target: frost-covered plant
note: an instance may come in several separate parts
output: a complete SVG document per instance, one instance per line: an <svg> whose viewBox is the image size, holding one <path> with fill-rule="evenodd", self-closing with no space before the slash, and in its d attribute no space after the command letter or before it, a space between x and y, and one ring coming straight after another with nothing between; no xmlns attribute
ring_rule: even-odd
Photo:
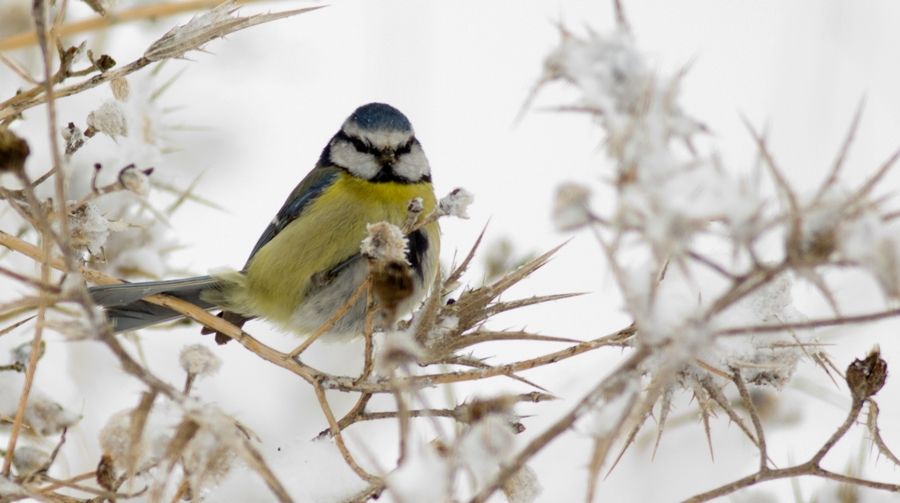
<svg viewBox="0 0 900 503"><path fill-rule="evenodd" d="M196 498L241 468L253 470L280 502L292 498L255 446L260 440L237 420L205 401L194 385L219 371L222 360L205 345L187 345L176 359L185 373L183 387L173 385L180 377L160 376L112 334L102 314L87 295L86 283L113 283L137 277L163 278L175 269L169 253L179 242L167 225L167 215L185 201L203 202L192 190L168 186L164 179L166 153L176 147L160 97L171 82L161 80L159 62L180 58L233 31L311 9L250 16L238 16L234 2L226 2L168 31L133 61L120 65L111 56L90 51L86 40L70 48L52 38L68 12L54 12L48 2L39 1L24 9L34 22L42 76L32 76L28 67L6 57L1 60L29 87L0 103L0 167L4 174L0 196L10 210L1 216L0 244L12 251L10 266L2 269L11 288L0 312L14 322L1 330L31 337L0 370L0 419L11 424L2 469L2 498L41 490L86 493L113 500L145 495L151 500ZM490 331L483 324L495 314L568 296L557 295L500 301L499 296L541 267L554 252L547 253L512 271L495 271L492 280L479 288L461 289L463 275L473 259L477 246L445 277L438 277L430 297L410 319L398 320L394 307L404 297L411 270L406 255L408 234L442 217L465 218L474 195L459 187L441 199L434 213L424 214L421 200L410 201L408 222L401 227L375 222L360 249L370 264L369 279L346 301L349 306L363 294L370 299L363 372L358 376L331 375L300 360L327 325L289 352L276 351L228 322L178 299L152 295L146 302L161 303L225 334L259 357L304 379L316 393L327 429L321 436L332 438L343 460L368 486L359 500L387 491L400 500L421 489L422 481L413 477L411 492L404 488L404 473L438 470L446 484L430 488L436 498L463 497L489 482L513 456L517 433L524 428L513 410L519 402L542 402L552 397L540 392L466 400L444 409L432 406L425 387L504 376L527 383L516 373L620 342L606 337L585 343L519 331ZM77 415L32 386L47 344L46 330L58 331L70 345L99 341L144 388L136 404L116 404L119 410L103 418L90 408ZM359 422L390 418L401 424L397 464L375 470L360 463L345 442L342 431ZM97 438L97 459L90 459L88 477L46 489L64 469L56 461L70 427L78 427L82 416L104 424ZM473 355L473 348L489 341L550 340L574 344L567 350L504 365L490 365ZM515 501L532 501L540 489L534 473L523 465L500 488ZM102 96L85 97L88 112L78 117L60 113L57 101L109 84ZM439 426L437 436L412 436L413 424L438 417L449 419L462 428L450 432ZM47 106L49 125L46 137L29 131L23 113L39 105ZM358 404L342 417L336 417L325 390L354 394ZM51 168L39 174L26 170L26 162L37 149L49 153ZM165 15L196 7L188 4L140 9L141 16ZM392 396L396 409L382 412L367 405L376 395ZM11 264L24 258L41 268L35 279ZM100 26L137 15L132 10L125 15L94 20ZM90 1L91 8L105 17L113 5ZM50 435L60 435L53 452L40 446ZM175 194L168 210L160 209L168 193ZM97 371L75 361L76 372Z"/></svg>
<svg viewBox="0 0 900 503"><path fill-rule="evenodd" d="M204 347L190 346L182 353L181 362L188 376L183 392L156 377L112 336L106 320L88 297L85 282L113 282L132 277L161 277L173 269L169 254L175 245L166 216L185 201L197 201L190 186L186 191L160 184L161 189L176 194L168 211L156 208L162 200L152 189L154 168L173 147L165 110L158 99L170 82L160 80L158 64L151 72L135 73L145 67L203 48L207 42L244 28L296 14L310 9L244 17L236 14L234 2L228 2L168 32L135 61L120 66L111 56L88 51L86 39L71 48L56 36L72 7L67 2L4 2L0 48L16 47L19 32L32 30L40 73L4 54L0 60L11 76L28 86L0 103L0 200L5 207L0 215L0 244L17 254L4 254L4 292L0 312L11 323L2 328L1 335L34 327L29 343L16 347L11 358L0 367L0 423L9 427L2 452L0 499L34 494L51 479L68 428L76 427L84 415L99 419L93 410L74 413L33 384L47 345L46 330L53 330L73 341L102 341L126 369L141 380L148 389L138 407L113 415L98 438L103 457L95 461L95 484L66 483L55 486L57 490L127 498L138 483L150 484L158 497L203 489L229 471L232 459L241 458L275 488L278 484L249 440L249 431L226 415L187 396L195 379L216 372L220 360ZM196 4L153 6L125 12L122 18L108 14L109 2L91 2L89 6L101 15L90 26L101 27L126 19L166 16L198 8ZM107 98L94 96L89 113L82 117L66 116L63 128L57 101L108 83ZM31 134L23 112L43 103L48 111L47 135ZM25 160L39 149L49 154L51 166L46 172L31 173ZM86 155L82 149L88 142L107 142L97 132L111 139L104 153ZM40 268L40 277L32 278L19 260L24 256ZM61 435L53 452L41 450L42 437ZM162 427L156 424L159 408L166 409L170 424ZM180 472L183 485L170 489L169 481ZM37 499L49 499L55 489L43 488L47 493ZM159 395L164 404L154 408Z"/></svg>
<svg viewBox="0 0 900 503"><path fill-rule="evenodd" d="M762 137L747 124L778 193L774 201L753 180L724 167L704 126L682 108L679 92L684 73L665 74L654 69L639 49L617 1L619 24L613 33L577 35L562 27L560 44L546 57L538 88L559 81L575 90L578 98L560 109L589 114L599 126L608 161L603 178L611 179L612 209L597 211L591 205L592 186L572 181L559 187L552 215L559 229L569 231L589 228L602 247L633 323L634 335L626 341L635 349L628 361L584 399L583 404L554 427L591 415L595 425L586 429L594 439L588 500L592 499L599 470L610 463L610 445L620 440L623 455L649 417L655 417L661 437L677 390L685 390L695 397L709 441L710 419L717 409L724 411L760 451L759 474L699 495L689 501L706 501L764 480L802 475L841 479L819 463L859 414L864 402L877 412L872 389L856 397L847 421L810 461L795 467L777 470L769 460L762 426L747 386L780 389L789 383L801 360L820 366L829 377L840 373L808 329L848 324L895 315L894 310L844 317L824 277L827 268L858 267L874 276L888 299L896 296L898 252L891 231L893 218L873 192L898 155L891 156L858 190L839 189L840 172L859 120L858 114L827 179L809 196L789 185ZM811 321L793 306L792 289L797 281L809 282L831 306L835 317ZM880 375L885 365L876 349L861 367ZM899 486L854 478L848 483L899 492ZM737 392L740 408L731 404L729 385ZM877 448L896 461L881 440ZM745 408L750 418L737 411Z"/></svg>
<svg viewBox="0 0 900 503"><path fill-rule="evenodd" d="M563 82L579 96L567 109L590 114L599 128L609 165L604 168L614 202L610 210L597 210L594 186L574 181L559 188L552 213L561 231L592 231L601 246L633 323L615 332L586 341L540 335L524 330L491 330L487 322L506 311L572 296L564 294L508 299L503 295L548 262L556 248L507 271L497 268L477 287L465 286L464 275L474 259L481 237L462 261L436 277L429 296L408 319L398 319L396 305L410 294L406 236L440 217L465 218L474 196L464 189L451 190L432 214L424 214L421 200L410 201L404 226L373 223L360 249L369 266L369 276L327 323L291 350L276 350L245 330L181 299L154 294L145 300L183 314L230 339L263 362L289 372L314 393L319 409L302 411L322 422L319 441L334 446L357 486L344 479L348 501L366 501L384 494L396 501L487 501L500 491L510 502L529 503L540 496L541 476L529 464L539 451L572 430L590 439L588 499L593 498L598 473L629 448L650 417L656 418L661 437L679 392L694 397L708 436L713 415L722 410L760 451L758 473L692 498L701 502L767 480L810 475L897 493L900 487L826 470L821 461L867 408L866 427L879 453L900 465L880 435L875 395L885 383L888 367L877 350L850 365L844 376L852 402L846 420L808 461L782 469L770 462L758 396L761 389L773 396L791 383L799 364L810 361L836 379L840 373L808 328L856 323L898 315L894 309L847 317L830 292L824 269L857 267L874 277L888 301L900 296L900 251L894 220L873 192L893 163L893 157L858 189L844 189L838 181L857 118L829 177L812 192L790 187L759 134L749 127L778 193L772 198L755 180L727 169L716 155L714 139L679 101L683 72L663 74L648 63L620 11L617 31L579 35L563 30L560 43L546 58L540 85ZM111 56L55 42L50 19L65 22L65 11L50 17L50 2L39 0L18 10L0 6L0 21L22 29L22 13L33 21L43 74L35 75L9 57L1 61L29 86L0 103L0 198L8 211L0 215L0 244L14 252L4 256L0 272L11 287L0 301L0 315L9 322L0 333L26 334L30 339L0 364L0 422L10 424L0 479L0 498L68 499L73 491L100 499L194 500L250 470L279 502L295 500L270 465L270 446L240 421L241 411L226 411L207 400L201 388L232 371L211 346L191 343L167 360L177 373L165 376L112 332L87 294L85 283L115 283L137 277L163 278L175 268L169 253L178 243L165 218L185 200L200 202L190 187L182 190L159 180L161 159L173 144L158 97L169 84L158 81L159 62L182 58L231 32L307 10L240 17L233 2L225 2L164 33L131 62L119 65ZM70 345L99 342L143 388L134 403L120 404L103 418L93 409L75 412L32 384L47 343L46 330L59 331ZM608 346L623 352L619 366L578 376L594 386L551 425L524 443L517 434L525 429L519 405L554 400L548 392L477 394L456 398L451 385L500 377L539 388L519 373ZM361 297L369 301L359 375L333 374L305 362L311 345ZM100 423L96 454L80 475L61 485L60 447L84 417ZM562 343L566 347L528 359L495 365L478 354L485 343L523 340ZM358 424L381 419L396 422L396 458L371 453L378 439L352 436ZM793 305L793 286L801 282L813 285L833 308L834 317L810 320ZM92 97L84 117L61 117L56 102L108 83L110 92ZM27 133L22 113L46 104L49 122L48 136ZM26 171L26 159L39 149L50 154L51 169L37 174ZM154 17L194 8L193 2L178 6L164 5L141 12ZM100 140L110 144L105 157L87 156L83 146ZM105 16L115 3L85 0L95 12ZM333 404L338 393L354 402L341 416ZM23 272L22 263L39 266L39 278ZM169 209L160 209L164 193L174 193ZM48 448L46 436L58 436L55 448Z"/></svg>

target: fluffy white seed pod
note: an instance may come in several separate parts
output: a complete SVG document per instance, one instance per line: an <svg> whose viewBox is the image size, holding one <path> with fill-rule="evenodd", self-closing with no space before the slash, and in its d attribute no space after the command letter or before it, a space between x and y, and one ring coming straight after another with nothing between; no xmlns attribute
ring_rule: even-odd
<svg viewBox="0 0 900 503"><path fill-rule="evenodd" d="M200 344L185 346L181 351L179 358L179 362L181 366L188 374L196 376L205 376L214 374L221 368L221 360L211 351L206 347Z"/></svg>
<svg viewBox="0 0 900 503"><path fill-rule="evenodd" d="M149 174L152 173L152 168L145 170L139 170L134 165L130 165L120 171L118 176L119 181L126 190L141 196L145 196L149 194L150 186Z"/></svg>
<svg viewBox="0 0 900 503"><path fill-rule="evenodd" d="M65 428L69 427L75 424L80 420L80 416L63 408L60 404L45 397L32 395L26 408L25 415L25 421L30 425L33 430L41 435L45 436L57 434Z"/></svg>
<svg viewBox="0 0 900 503"><path fill-rule="evenodd" d="M102 247L109 235L110 231L110 223L101 213L97 206L92 203L88 202L76 210L71 216L70 220L72 236L72 245L85 250L93 256L100 256Z"/></svg>
<svg viewBox="0 0 900 503"><path fill-rule="evenodd" d="M570 231L578 229L591 222L592 218L589 207L591 192L589 188L581 184L575 183L564 183L557 188L552 215L553 221L557 229L563 231Z"/></svg>
<svg viewBox="0 0 900 503"><path fill-rule="evenodd" d="M441 199L438 204L438 214L443 215L454 216L458 218L465 219L469 218L467 211L469 206L474 202L474 195L463 188L455 188L446 196Z"/></svg>
<svg viewBox="0 0 900 503"><path fill-rule="evenodd" d="M114 97L121 102L126 102L130 95L130 88L128 82L125 78L115 78L110 82L110 86Z"/></svg>
<svg viewBox="0 0 900 503"><path fill-rule="evenodd" d="M118 136L127 136L127 122L124 111L120 103L113 101L107 101L97 109L89 113L87 119L87 123L90 128L107 135L114 139Z"/></svg>
<svg viewBox="0 0 900 503"><path fill-rule="evenodd" d="M408 264L407 255L408 243L407 239L399 227L386 222L380 222L372 224L367 224L367 237L363 239L360 249L362 254L367 257L374 260L386 262L395 261Z"/></svg>
<svg viewBox="0 0 900 503"><path fill-rule="evenodd" d="M376 371L379 375L388 376L399 366L410 362L414 362L425 355L424 350L421 346L414 338L411 332L404 331L398 332L391 332L387 334L384 340L384 344L378 349L375 361L376 367Z"/></svg>
<svg viewBox="0 0 900 503"><path fill-rule="evenodd" d="M50 455L43 450L27 445L20 445L15 448L12 463L19 475L24 475L36 472L46 466L50 460Z"/></svg>

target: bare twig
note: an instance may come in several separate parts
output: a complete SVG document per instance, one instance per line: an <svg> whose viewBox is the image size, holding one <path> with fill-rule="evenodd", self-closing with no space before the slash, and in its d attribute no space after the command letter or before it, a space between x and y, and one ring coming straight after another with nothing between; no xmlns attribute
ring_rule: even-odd
<svg viewBox="0 0 900 503"><path fill-rule="evenodd" d="M760 417L749 393L739 370L733 369L732 379L735 384L751 418L756 434L756 444L760 452L760 463L759 472L765 472L768 468L768 460L766 440Z"/></svg>
<svg viewBox="0 0 900 503"><path fill-rule="evenodd" d="M147 56L142 56L119 68L100 73L78 83L56 89L52 96L56 98L68 97L85 91L116 79L120 79L149 65L157 60ZM48 93L36 93L27 91L0 103L0 122L7 121L28 109L48 101ZM228 30L218 32L216 36L223 36L232 31L236 31L259 23L291 15L295 15L315 10L322 7L310 7L286 12L253 16L243 19L250 19L251 23L238 24L228 27ZM202 45L209 40L203 39L197 39L192 41Z"/></svg>
<svg viewBox="0 0 900 503"><path fill-rule="evenodd" d="M874 322L900 316L900 308L865 314L844 316L833 318L826 318L801 322L791 322L767 325L759 325L729 328L716 331L715 336L731 336L757 334L772 333L794 330L808 330L832 326L851 325Z"/></svg>
<svg viewBox="0 0 900 503"><path fill-rule="evenodd" d="M82 33L102 29L116 24L149 19L157 19L187 12L210 9L222 3L222 0L188 0L180 2L162 3L138 6L116 12L106 16L101 16L65 23L55 28L56 37L65 38ZM0 41L0 53L29 46L38 42L34 32L29 31L14 35ZM240 3L250 3L261 0L236 0Z"/></svg>
<svg viewBox="0 0 900 503"><path fill-rule="evenodd" d="M12 461L19 435L23 425L26 408L37 368L38 362L42 352L41 347L45 322L46 311L48 304L44 301L45 291L41 289L41 301L38 307L38 312L36 316L35 331L32 341L28 364L22 389L20 393L17 407L4 458L2 472L4 476L9 476ZM48 284L50 276L50 264L44 260L41 264L41 283ZM45 256L49 254L49 241L45 235L43 240Z"/></svg>
<svg viewBox="0 0 900 503"><path fill-rule="evenodd" d="M877 447L878 451L896 465L900 467L900 460L888 447L881 435L878 423L879 408L874 400L870 399L866 402L869 404L866 425L872 438L873 444Z"/></svg>
<svg viewBox="0 0 900 503"><path fill-rule="evenodd" d="M514 475L534 456L550 443L574 425L577 420L585 414L602 395L605 390L609 389L627 379L632 378L631 374L650 353L645 349L639 349L590 391L566 414L530 442L509 462L504 464L488 485L482 488L468 503L482 503L487 501L508 479Z"/></svg>
<svg viewBox="0 0 900 503"><path fill-rule="evenodd" d="M340 427L335 419L334 415L325 395L325 390L320 384L316 383L314 387L317 399L328 422L331 431L331 435L334 439L335 443L348 466L363 480L370 483L380 483L380 479L364 470L355 460L345 445Z"/></svg>
<svg viewBox="0 0 900 503"><path fill-rule="evenodd" d="M844 140L834 161L828 176L824 181L813 198L812 206L819 203L824 195L837 183L840 173L844 166L849 149L852 144L858 130L865 104L865 98L862 98L858 104Z"/></svg>
<svg viewBox="0 0 900 503"><path fill-rule="evenodd" d="M847 383L851 390L853 402L845 420L808 461L788 468L780 469L767 468L765 456L763 454L759 470L753 474L684 500L687 503L697 503L712 500L765 481L803 476L815 476L843 482L855 485L894 492L900 492L900 485L873 481L839 474L823 469L820 465L821 461L846 434L856 421L866 401L882 387L886 373L886 364L881 360L878 351L874 351L864 360L856 360L848 369ZM762 428L748 396L745 400L758 432L760 453L764 453ZM740 376L735 374L735 383L739 388L743 397L746 390L739 382Z"/></svg>

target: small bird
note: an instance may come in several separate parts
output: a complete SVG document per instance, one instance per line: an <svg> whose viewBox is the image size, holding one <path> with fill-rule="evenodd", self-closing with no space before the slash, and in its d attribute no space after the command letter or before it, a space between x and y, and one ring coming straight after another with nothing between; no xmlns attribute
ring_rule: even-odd
<svg viewBox="0 0 900 503"><path fill-rule="evenodd" d="M315 166L294 189L253 248L242 270L176 280L96 286L89 289L93 300L103 308L115 332L133 330L182 317L176 312L141 299L160 293L180 298L206 309L222 308L220 316L239 326L257 316L298 334L311 334L345 304L369 273L367 262L360 252L360 243L367 233L367 224L385 221L401 227L407 219L410 200L421 198L424 215L433 211L436 205L429 164L408 118L394 107L381 103L368 103L355 110L328 143ZM433 222L409 234L407 256L413 279L412 292L394 310L402 315L411 311L429 289L438 266L440 235L438 224ZM326 333L335 336L361 334L365 317L365 295ZM218 333L215 339L222 344L229 339Z"/></svg>

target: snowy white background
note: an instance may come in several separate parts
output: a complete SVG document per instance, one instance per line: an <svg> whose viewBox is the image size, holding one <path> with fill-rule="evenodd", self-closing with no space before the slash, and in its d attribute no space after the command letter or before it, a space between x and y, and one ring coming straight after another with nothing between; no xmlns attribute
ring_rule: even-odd
<svg viewBox="0 0 900 503"><path fill-rule="evenodd" d="M328 139L356 106L369 101L390 102L409 116L431 161L438 195L461 185L477 195L470 221L444 221L444 261L467 249L488 219L487 242L507 236L521 253L542 251L569 237L554 231L549 215L555 185L572 179L597 185L608 175L597 129L583 116L540 111L542 107L567 103L568 93L550 88L518 123L514 120L540 72L543 58L558 40L559 21L577 32L584 26L606 31L614 25L609 1L471 1L441 2L346 0L312 13L241 32L207 47L213 54L192 53L193 62L170 64L165 73L187 68L165 97L166 106L181 107L166 120L204 129L172 135L180 150L155 162L155 177L183 185L205 170L198 193L229 208L227 214L196 206L177 212L171 233L185 245L178 262L197 274L220 266L240 266L262 230L295 183L311 168ZM710 127L731 170L750 169L755 157L752 142L739 118L742 113L759 127L768 124L771 149L794 183L808 187L825 175L860 98L867 98L862 126L845 174L848 184L858 183L900 144L899 5L892 1L625 1L636 39L660 69L669 72L691 62L683 88L683 106ZM325 425L309 386L231 343L215 350L226 361L217 376L197 383L198 394L239 418L263 438L262 450L300 501L330 501L362 487L328 444L309 442ZM674 501L751 472L757 463L754 448L722 417L712 426L716 460L711 462L701 426L695 421L670 430L653 461L647 434L600 487L602 501ZM585 339L599 336L628 324L599 249L589 234L578 234L549 265L507 296L586 291L590 295L517 312L494 323L499 328L525 326L546 334ZM65 458L77 471L96 458L96 432L110 414L137 401L138 384L118 371L115 360L97 343L51 343L39 372L36 383L74 410L91 411L70 435ZM806 361L796 379L782 395L783 413L796 415L796 424L770 432L770 454L781 465L807 457L842 420L849 399ZM525 408L523 440L543 430L621 357L617 350L605 350L523 374L564 399ZM551 446L532 463L545 490L539 501L583 500L590 441L576 432ZM836 330L819 335L836 344L831 352L841 369L878 341L889 364L900 362L897 324L881 323L847 337ZM181 376L176 353L184 343L212 343L194 328L146 332L142 343L152 369L163 376ZM173 23L168 21L111 29L105 50L121 62L130 61ZM351 427L347 438L364 463L377 456L393 459L395 423ZM874 283L857 275L834 276L834 292L849 312L878 310L883 301ZM900 446L900 381L890 379L880 395L883 434L890 446ZM350 374L358 368L358 346L315 345L310 363ZM228 481L209 501L267 501L269 496L249 471ZM107 87L61 105L62 121L79 119L110 95ZM853 434L829 456L827 466L839 471L859 458L861 434ZM828 314L822 299L801 281L794 292L798 309L810 316ZM496 361L513 361L551 348L509 343L490 346ZM500 380L455 388L457 395L527 390L517 382ZM296 340L256 321L248 330L276 347L290 348ZM897 481L899 472L864 450L872 478ZM76 155L86 167L109 148L110 138L98 137ZM776 501L791 498L788 481L762 486ZM244 7L247 13L304 5L294 1ZM0 68L0 83L5 97L18 83L6 68ZM41 131L42 111L29 112L23 130ZM820 481L801 480L804 502L821 486ZM36 152L29 166L46 166L46 152ZM683 395L675 415L695 411ZM889 501L891 496L870 492L864 501ZM25 340L22 334L1 341L5 348ZM348 406L349 398L334 395L335 407ZM890 175L884 186L898 187L898 176Z"/></svg>

